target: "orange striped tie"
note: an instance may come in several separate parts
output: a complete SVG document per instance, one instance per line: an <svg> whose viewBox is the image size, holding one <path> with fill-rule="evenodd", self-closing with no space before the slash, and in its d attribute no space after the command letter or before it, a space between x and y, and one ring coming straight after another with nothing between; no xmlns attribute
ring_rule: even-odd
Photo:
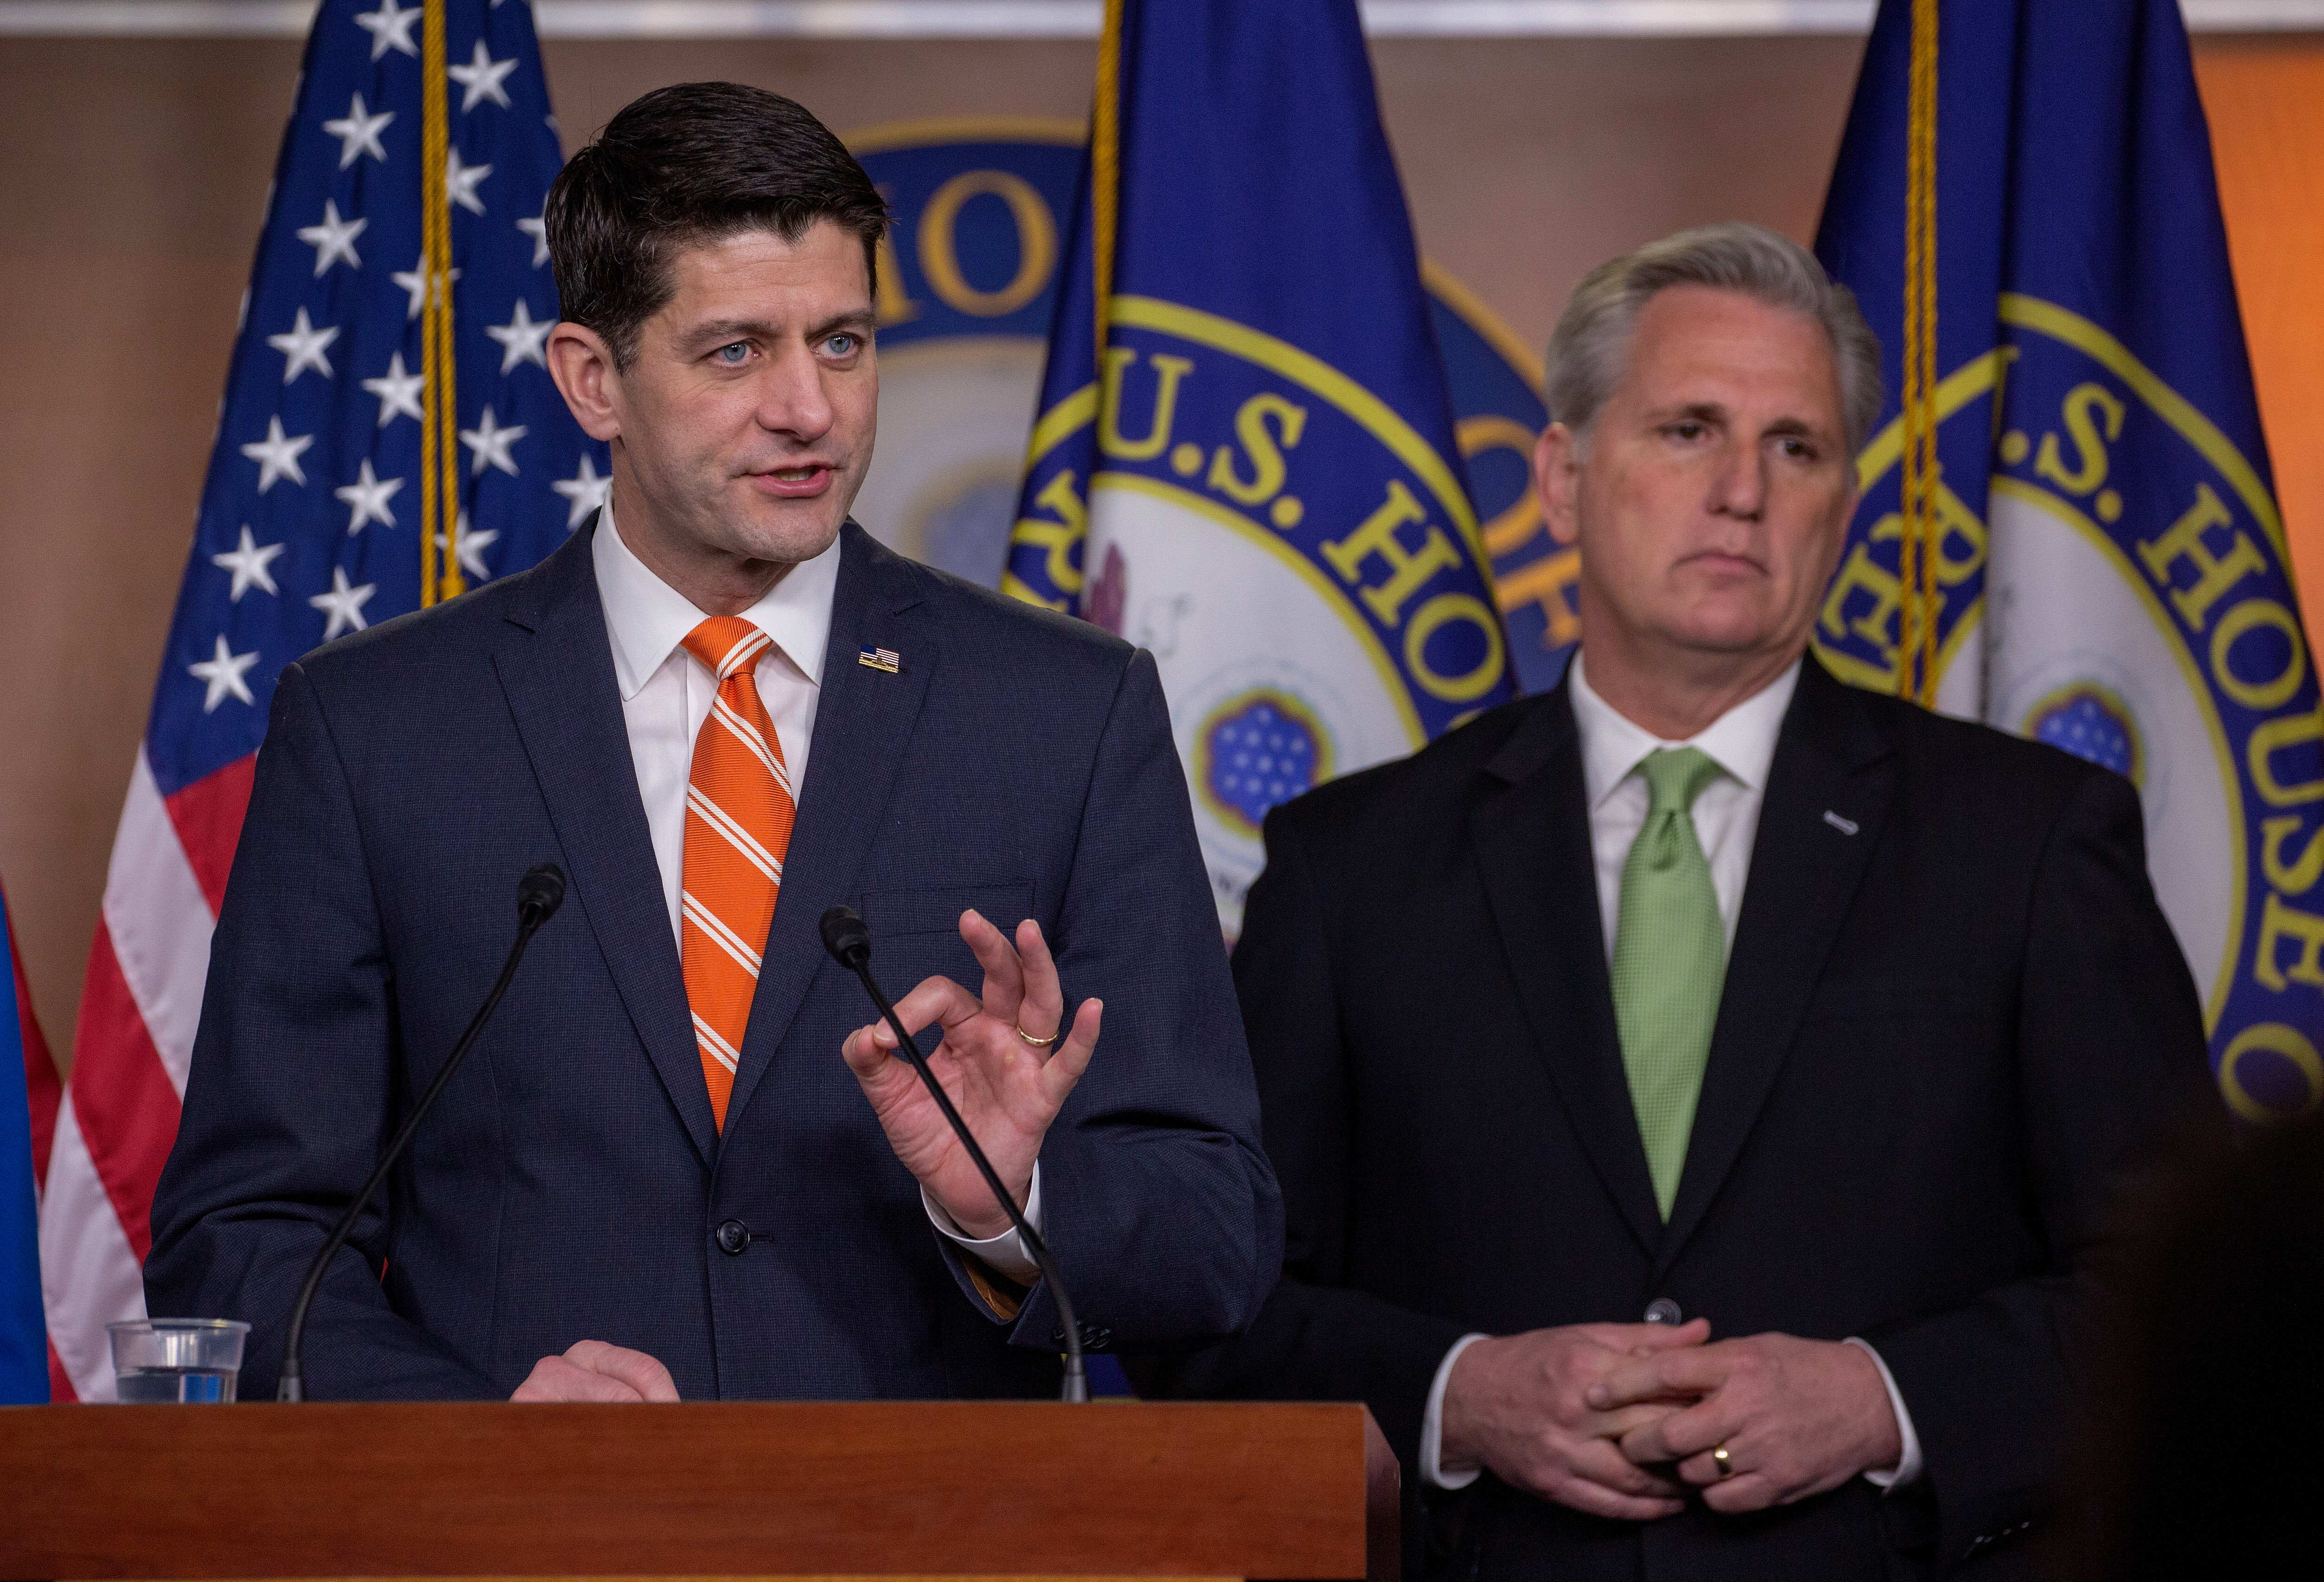
<svg viewBox="0 0 2324 1582"><path fill-rule="evenodd" d="M781 747L755 686L754 667L772 641L741 617L704 619L684 640L684 648L717 676L716 698L695 743L687 793L682 876L682 966L696 1041L715 1119L721 1133L781 880L782 863L795 819L795 797Z"/></svg>

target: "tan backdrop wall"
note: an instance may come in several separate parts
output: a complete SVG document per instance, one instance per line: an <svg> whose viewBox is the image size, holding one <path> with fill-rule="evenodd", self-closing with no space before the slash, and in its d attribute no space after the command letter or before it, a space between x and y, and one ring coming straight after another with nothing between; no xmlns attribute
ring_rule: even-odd
<svg viewBox="0 0 2324 1582"><path fill-rule="evenodd" d="M245 276L299 60L293 41L11 41L0 48L0 865L40 1016L62 1062L69 1045L112 835L180 578ZM1607 256L1683 225L1738 217L1810 236L1852 89L1861 42L1843 37L1699 41L1392 41L1374 47L1382 100L1425 250L1537 345L1580 273ZM2324 225L2324 39L2200 41L2198 67L2214 121L2225 203L2287 523L2307 587L2324 587L2324 462L2310 440L2324 413L2324 319L2311 301ZM840 131L940 116L1084 116L1094 50L1076 43L557 42L544 54L568 145L647 88L704 77L736 78L797 97Z"/></svg>

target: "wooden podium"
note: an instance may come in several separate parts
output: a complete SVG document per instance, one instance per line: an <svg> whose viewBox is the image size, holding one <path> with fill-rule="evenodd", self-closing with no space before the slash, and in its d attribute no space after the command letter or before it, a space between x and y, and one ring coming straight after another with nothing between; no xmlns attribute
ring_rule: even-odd
<svg viewBox="0 0 2324 1582"><path fill-rule="evenodd" d="M521 1406L501 1403L0 1408L0 1578L85 1578L792 1577L1394 1578L1397 1561L1398 1467L1368 1411L1355 1405L954 1403Z"/></svg>

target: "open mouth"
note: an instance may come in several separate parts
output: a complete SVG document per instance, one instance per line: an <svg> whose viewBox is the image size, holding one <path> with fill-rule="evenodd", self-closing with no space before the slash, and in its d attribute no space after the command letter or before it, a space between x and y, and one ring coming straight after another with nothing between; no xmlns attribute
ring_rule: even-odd
<svg viewBox="0 0 2324 1582"><path fill-rule="evenodd" d="M764 492L781 497L809 497L822 494L827 488L833 469L822 463L810 463L793 467L775 468L748 475L753 484Z"/></svg>

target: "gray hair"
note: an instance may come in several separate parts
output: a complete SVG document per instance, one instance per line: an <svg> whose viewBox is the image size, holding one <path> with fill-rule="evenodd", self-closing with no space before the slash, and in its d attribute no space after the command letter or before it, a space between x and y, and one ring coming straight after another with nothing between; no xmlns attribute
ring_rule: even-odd
<svg viewBox="0 0 2324 1582"><path fill-rule="evenodd" d="M1797 311L1821 325L1833 349L1849 458L1863 450L1884 401L1880 347L1849 288L1832 282L1812 254L1784 235L1754 224L1729 222L1682 231L1599 266L1576 287L1549 340L1546 357L1548 404L1552 417L1582 438L1624 375L1628 346L1639 312L1655 294L1674 286L1693 285L1736 291L1772 307Z"/></svg>

